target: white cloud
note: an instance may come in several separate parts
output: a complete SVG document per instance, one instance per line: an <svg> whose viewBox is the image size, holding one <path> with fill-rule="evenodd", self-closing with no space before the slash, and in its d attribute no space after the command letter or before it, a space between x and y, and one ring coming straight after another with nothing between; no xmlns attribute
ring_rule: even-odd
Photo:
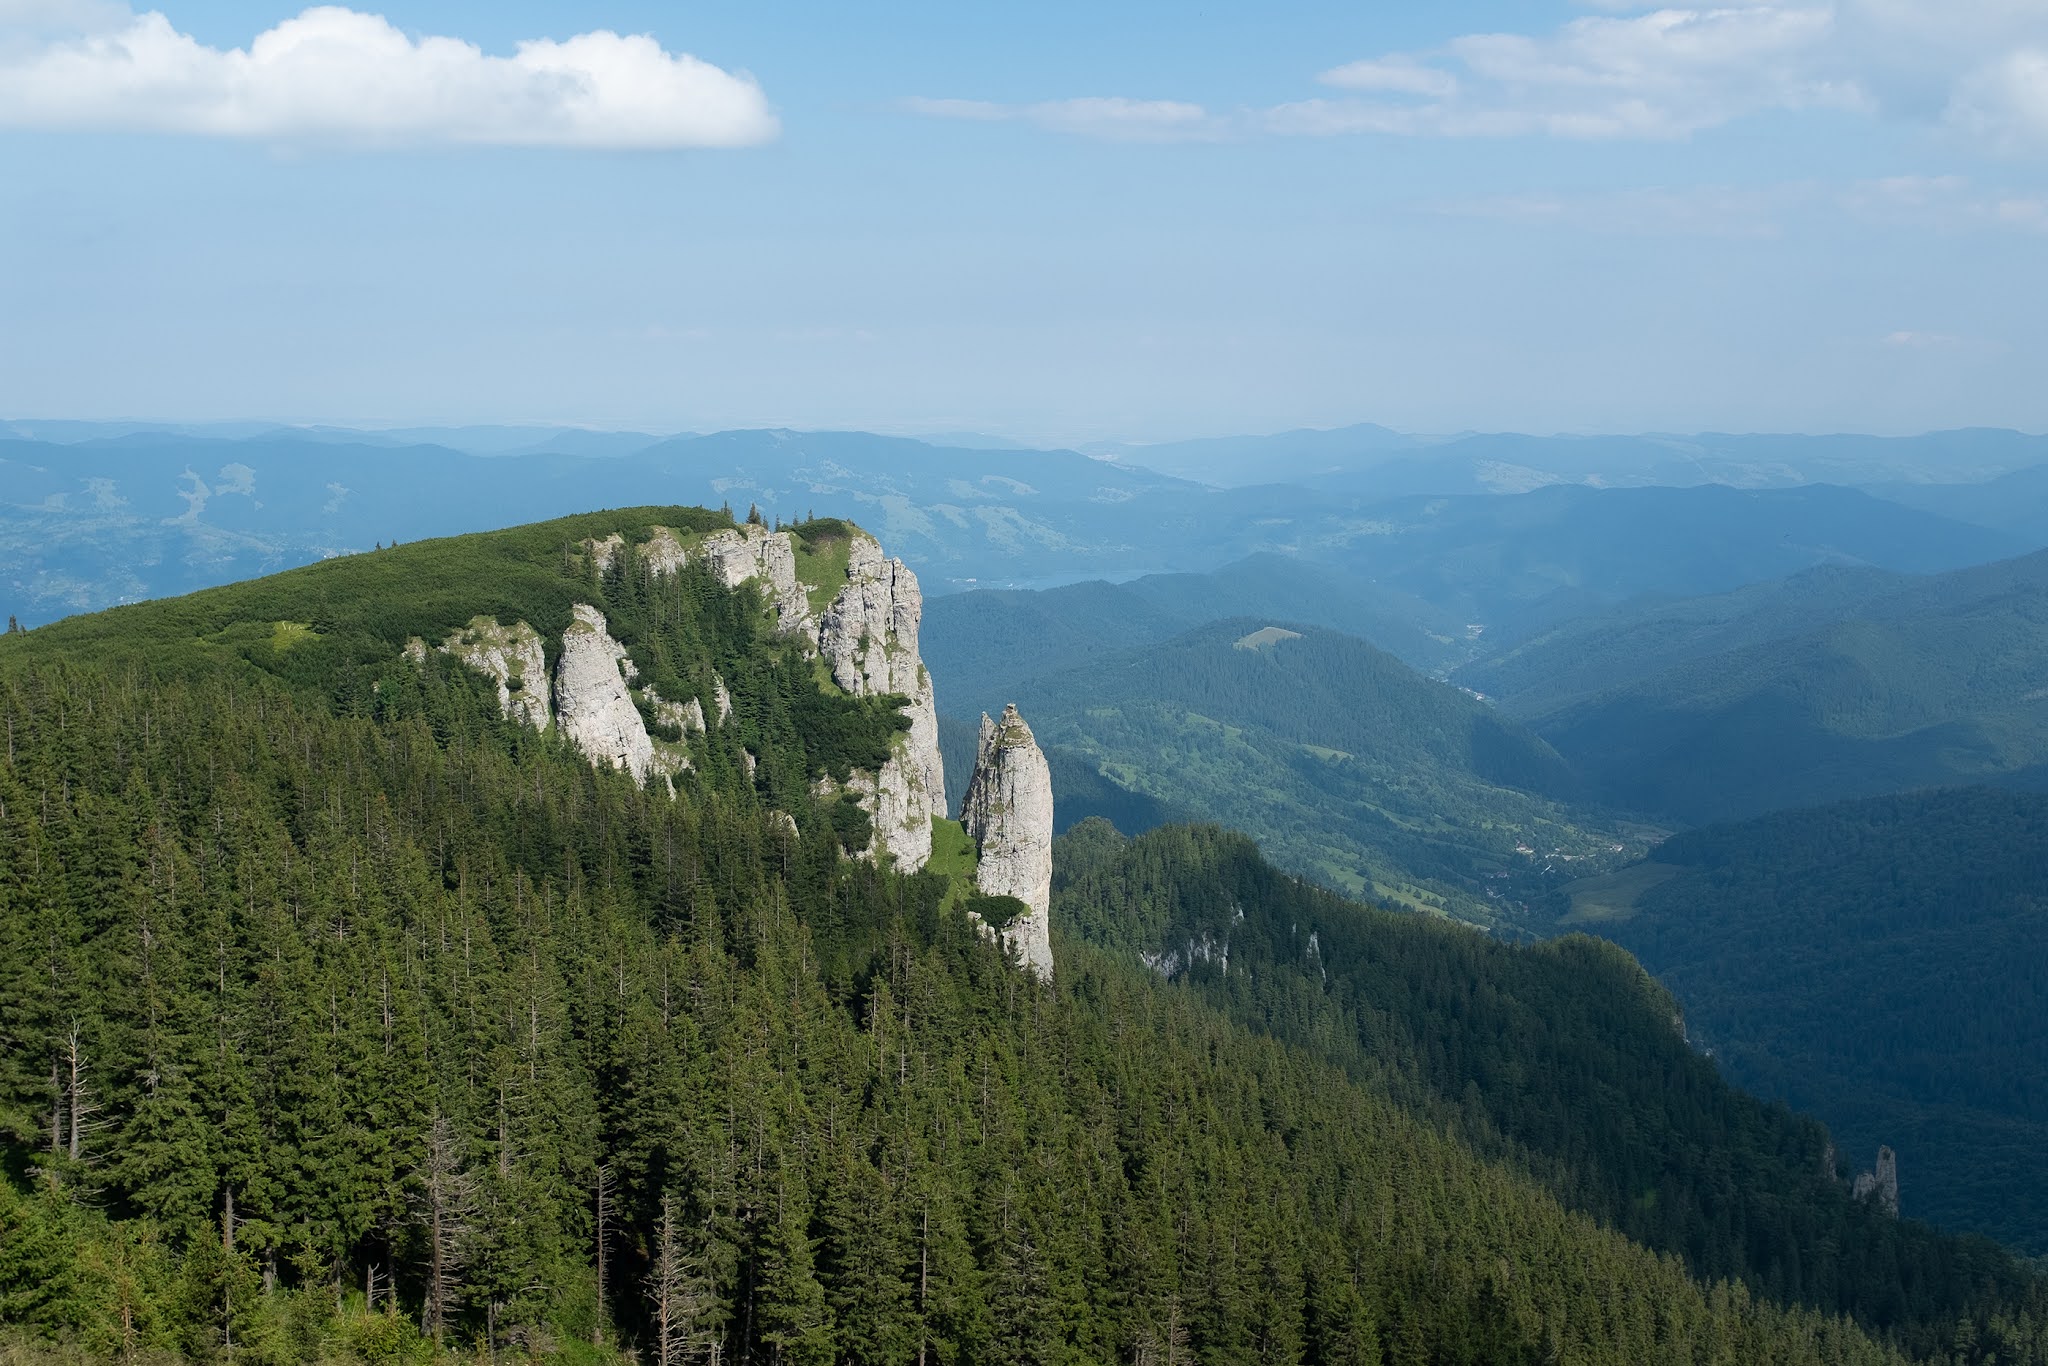
<svg viewBox="0 0 2048 1366"><path fill-rule="evenodd" d="M1881 340L1885 345L1901 348L1925 350L1930 349L1952 349L1962 345L1963 339L1953 334L1927 331L1899 330L1885 335Z"/></svg>
<svg viewBox="0 0 2048 1366"><path fill-rule="evenodd" d="M1228 134L1228 125L1198 104L1165 100L1140 100L1117 97L1085 97L1023 104L1010 104L958 99L911 98L900 102L905 111L935 117L973 121L1022 121L1048 130L1108 140L1153 142L1211 140Z"/></svg>
<svg viewBox="0 0 2048 1366"><path fill-rule="evenodd" d="M1325 72L1318 78L1322 83L1349 89L1446 98L1456 93L1459 81L1451 73L1425 65L1407 56L1354 61Z"/></svg>
<svg viewBox="0 0 2048 1366"><path fill-rule="evenodd" d="M246 48L219 50L178 32L161 12L125 16L122 22L0 47L0 127L131 130L282 141L634 148L722 147L757 144L776 136L777 122L756 82L683 53L669 54L650 36L594 31L560 41L540 39L519 43L511 56L495 56L455 37L409 37L379 16L323 5L260 33ZM18 32L104 9L74 0L0 0Z"/></svg>
<svg viewBox="0 0 2048 1366"><path fill-rule="evenodd" d="M1181 102L1107 100L998 105L967 101L914 101L919 112L959 118L1020 119L1063 131L1130 137L1115 130L1146 127L1153 138L1360 134L1459 137L1548 136L1581 139L1675 139L1770 111L1828 110L1891 116L1941 127L1974 147L2012 152L2048 149L2048 0L1712 0L1655 6L1624 0L1579 0L1596 11L1540 33L1472 33L1427 50L1366 55L1322 71L1317 80L1345 93L1217 114ZM1117 118L1118 111L1162 111L1156 122Z"/></svg>

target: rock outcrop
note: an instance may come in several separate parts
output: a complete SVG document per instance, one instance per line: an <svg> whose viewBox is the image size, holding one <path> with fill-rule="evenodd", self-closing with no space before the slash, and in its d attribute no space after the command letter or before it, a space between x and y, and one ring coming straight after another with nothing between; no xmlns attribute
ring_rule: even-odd
<svg viewBox="0 0 2048 1366"><path fill-rule="evenodd" d="M574 604L574 620L564 634L562 652L554 680L554 705L557 723L563 734L594 762L628 770L637 781L644 781L655 766L655 748L627 685L634 673L626 649L609 635L605 616L589 604Z"/></svg>
<svg viewBox="0 0 2048 1366"><path fill-rule="evenodd" d="M908 699L909 730L894 741L890 758L874 773L854 773L845 785L870 815L875 833L868 857L888 856L904 872L923 868L931 856L931 821L947 810L932 682L918 651L923 599L915 574L865 533L850 531L843 582L809 585L797 577L796 543L790 534L750 524L713 533L690 549L668 528L657 527L633 552L639 571L657 577L671 576L696 557L729 590L758 581L776 617L777 629L823 663L837 686L855 696L899 695ZM709 699L675 702L642 687L641 698L666 739L652 736L635 695L636 671L624 646L610 636L605 616L592 605L577 604L549 692L541 637L523 621L508 629L480 616L441 646L497 682L502 712L542 730L552 723L593 762L626 769L639 781L689 768L688 738L732 720L733 701L723 680L713 675ZM601 573L615 569L628 544L623 534L614 533L582 543ZM830 592L829 607L814 615L811 600Z"/></svg>
<svg viewBox="0 0 2048 1366"><path fill-rule="evenodd" d="M1896 1153L1888 1146L1880 1145L1874 1170L1860 1173L1853 1179L1851 1194L1858 1200L1874 1200L1880 1209L1895 1217L1899 1214L1899 1185Z"/></svg>
<svg viewBox="0 0 2048 1366"><path fill-rule="evenodd" d="M637 561L642 572L658 576L674 575L687 563L687 551L673 529L657 526L652 529L648 540L635 548ZM583 544L600 574L609 573L626 545L624 535L614 532L602 538L586 540Z"/></svg>
<svg viewBox="0 0 2048 1366"><path fill-rule="evenodd" d="M806 587L798 581L792 540L788 532L771 532L751 522L733 530L716 532L706 538L698 551L715 577L729 589L755 579L761 580L778 616L778 629L784 633L814 637L815 628Z"/></svg>
<svg viewBox="0 0 2048 1366"><path fill-rule="evenodd" d="M1025 903L1028 912L1000 932L1025 965L1049 982L1054 974L1049 927L1053 826L1052 787L1048 763L1028 726L1011 703L997 722L983 714L975 770L962 803L962 823L979 850L977 885L984 894L1012 896Z"/></svg>
<svg viewBox="0 0 2048 1366"><path fill-rule="evenodd" d="M501 714L544 731L551 719L550 694L543 642L537 632L523 620L507 628L489 617L477 616L464 628L449 635L439 649L495 681ZM424 662L424 648L417 657Z"/></svg>
<svg viewBox="0 0 2048 1366"><path fill-rule="evenodd" d="M854 695L896 694L907 698L910 729L869 784L852 785L875 824L878 849L892 855L900 869L923 868L931 853L931 820L946 810L933 687L918 650L923 600L916 576L901 560L886 558L873 538L856 532L851 539L846 581L817 622L816 648L838 686Z"/></svg>

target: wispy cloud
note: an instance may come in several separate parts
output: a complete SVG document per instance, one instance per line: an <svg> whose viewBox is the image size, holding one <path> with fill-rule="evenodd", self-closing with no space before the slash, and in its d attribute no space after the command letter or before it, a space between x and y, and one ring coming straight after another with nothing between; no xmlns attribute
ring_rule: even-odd
<svg viewBox="0 0 2048 1366"><path fill-rule="evenodd" d="M1021 118L1055 130L1102 135L1108 120L1058 117L1065 104L1172 109L1176 127L1210 136L1373 134L1446 137L1547 136L1572 139L1676 139L1765 112L1816 110L1899 116L1940 125L1977 144L2017 151L2048 149L2048 5L2038 0L1724 0L1707 4L1651 6L1626 0L1581 0L1598 10L1539 33L1468 33L1428 49L1366 55L1331 66L1316 79L1334 92L1255 108L1215 111L1182 102L1101 100L1002 105L953 100L914 101L916 111L953 117Z"/></svg>
<svg viewBox="0 0 2048 1366"><path fill-rule="evenodd" d="M1438 201L1427 206L1430 211L1450 216L1480 218L1601 233L1653 236L1694 236L1753 239L1778 237L1787 211L1817 197L1814 186L1784 185L1760 188L1728 186L1652 187L1579 195L1553 194L1517 194Z"/></svg>
<svg viewBox="0 0 2048 1366"><path fill-rule="evenodd" d="M246 48L213 48L177 31L162 13L139 14L75 0L0 0L0 23L12 36L0 46L0 126L52 129L113 129L280 141L630 148L732 147L761 143L777 135L777 120L754 79L661 47L653 37L593 31L563 40L531 39L503 57L456 38L406 35L381 17L333 6L314 7L256 36Z"/></svg>
<svg viewBox="0 0 2048 1366"><path fill-rule="evenodd" d="M932 117L985 122L1020 121L1053 131L1108 140L1149 142L1212 140L1229 134L1227 121L1214 117L1199 104L1165 100L1142 100L1117 97L1084 97L1023 104L1008 104L973 100L914 97L900 102L905 111Z"/></svg>

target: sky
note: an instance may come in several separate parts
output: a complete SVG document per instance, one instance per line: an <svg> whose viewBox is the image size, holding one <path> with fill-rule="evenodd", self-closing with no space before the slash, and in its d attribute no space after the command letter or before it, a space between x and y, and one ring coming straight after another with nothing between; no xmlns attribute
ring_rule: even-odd
<svg viewBox="0 0 2048 1366"><path fill-rule="evenodd" d="M1960 426L2048 427L2048 0L1743 0L1668 10L1624 3L772 3L399 3L351 8L176 0L155 11L108 0L0 0L0 417L390 423L537 422L670 431L758 425L981 432L1033 441L1153 440L1369 421L1411 431L1917 431Z"/></svg>

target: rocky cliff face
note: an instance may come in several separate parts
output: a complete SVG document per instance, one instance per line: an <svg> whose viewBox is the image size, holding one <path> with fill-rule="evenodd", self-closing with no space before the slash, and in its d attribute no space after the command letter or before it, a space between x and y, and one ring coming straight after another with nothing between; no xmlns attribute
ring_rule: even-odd
<svg viewBox="0 0 2048 1366"><path fill-rule="evenodd" d="M856 695L898 694L909 699L910 728L861 799L875 823L878 843L902 868L922 868L931 853L930 821L945 812L944 783L933 690L918 649L923 597L915 575L901 560L885 558L877 541L856 532L850 545L846 581L819 619L816 630L816 649L843 690Z"/></svg>
<svg viewBox="0 0 2048 1366"><path fill-rule="evenodd" d="M628 770L636 780L644 782L655 765L655 750L643 719L627 688L632 666L624 647L609 635L605 616L589 604L574 604L574 620L564 634L563 647L554 682L554 709L561 732L594 762Z"/></svg>
<svg viewBox="0 0 2048 1366"><path fill-rule="evenodd" d="M979 849L977 883L983 894L1012 896L1024 902L1029 912L1007 927L1001 936L1027 966L1048 982L1054 973L1049 928L1053 825L1052 785L1047 760L1013 703L998 722L983 714L975 770L962 803L962 822Z"/></svg>
<svg viewBox="0 0 2048 1366"><path fill-rule="evenodd" d="M920 870L931 858L931 821L946 809L934 694L918 649L923 597L914 573L864 533L852 532L843 583L810 585L800 581L792 535L751 524L713 533L689 548L670 529L657 527L634 551L640 571L659 577L674 574L695 557L728 589L757 581L776 615L777 629L823 660L838 686L855 695L897 694L908 698L909 729L879 772L855 774L847 785L875 823L871 856L889 855L902 871ZM507 628L480 616L442 647L497 681L502 712L543 730L552 722L594 762L627 769L640 780L690 767L683 747L652 739L632 694L633 664L596 607L577 604L550 693L541 639L524 621ZM714 678L711 712L694 700L681 704L646 693L656 720L689 735L730 720L732 703L723 680ZM583 543L600 572L610 572L627 546L624 536L617 533ZM824 613L813 614L812 595L832 593Z"/></svg>
<svg viewBox="0 0 2048 1366"><path fill-rule="evenodd" d="M806 587L798 581L793 546L788 532L770 532L758 525L747 524L732 530L713 533L703 541L700 552L711 571L728 589L757 578L761 580L778 616L778 629L786 634L798 634L814 639L816 625L812 617Z"/></svg>
<svg viewBox="0 0 2048 1366"><path fill-rule="evenodd" d="M550 692L543 645L539 634L523 620L507 628L489 618L477 616L463 629L450 634L439 648L496 682L501 715L544 730L551 721ZM424 659L423 647L418 658Z"/></svg>

